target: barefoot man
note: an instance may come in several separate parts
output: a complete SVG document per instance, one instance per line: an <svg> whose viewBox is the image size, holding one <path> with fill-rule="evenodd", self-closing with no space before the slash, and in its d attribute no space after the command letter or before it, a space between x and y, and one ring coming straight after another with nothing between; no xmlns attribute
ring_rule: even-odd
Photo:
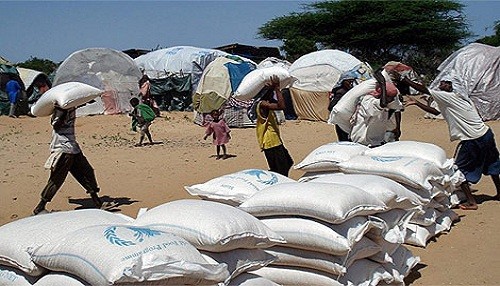
<svg viewBox="0 0 500 286"><path fill-rule="evenodd" d="M460 205L460 208L466 210L476 210L478 206L471 192L469 184L474 184L478 182L483 174L491 176L496 188L497 193L495 199L500 201L500 163L499 154L492 130L485 124L468 96L453 92L453 86L451 78L444 78L440 82L438 89L429 89L404 77L402 81L418 91L432 96L448 125L451 141L460 140L455 153L455 162L461 172L465 175L466 181L461 184L461 188L467 197L468 203ZM415 103L416 106L423 107Z"/></svg>
<svg viewBox="0 0 500 286"><path fill-rule="evenodd" d="M76 108L64 109L57 107L56 108L51 118L51 124L53 128L52 137L52 141L50 146L51 154L45 166L51 170L49 179L41 194L41 200L32 212L36 215L44 211L47 203L51 201L64 182L69 172L86 190L90 195L96 207L101 209L102 205L101 199L98 196L99 189L94 172L94 170L81 150L76 140L75 135ZM39 83L37 86L42 94L50 88L44 83Z"/></svg>

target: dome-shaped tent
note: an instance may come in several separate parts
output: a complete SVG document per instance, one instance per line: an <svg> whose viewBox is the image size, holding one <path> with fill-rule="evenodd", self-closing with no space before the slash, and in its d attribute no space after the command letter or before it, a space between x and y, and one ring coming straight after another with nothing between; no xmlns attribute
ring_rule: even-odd
<svg viewBox="0 0 500 286"><path fill-rule="evenodd" d="M77 116L96 114L116 114L125 113L131 110L129 101L133 96L138 96L139 92L138 82L142 75L140 70L133 60L126 54L122 52L107 48L89 48L75 52L65 59L56 72L53 85L56 86L63 83L70 82L81 82L106 91L101 97L96 99L96 102L77 109Z"/></svg>
<svg viewBox="0 0 500 286"><path fill-rule="evenodd" d="M327 121L329 114L328 108L329 100L329 93L338 83L342 75L346 73L357 74L359 80L364 80L371 77L371 68L353 56L348 53L338 50L328 49L314 52L304 55L291 64L289 70L290 74L297 79L290 88L290 92L295 111L299 119L318 121Z"/></svg>

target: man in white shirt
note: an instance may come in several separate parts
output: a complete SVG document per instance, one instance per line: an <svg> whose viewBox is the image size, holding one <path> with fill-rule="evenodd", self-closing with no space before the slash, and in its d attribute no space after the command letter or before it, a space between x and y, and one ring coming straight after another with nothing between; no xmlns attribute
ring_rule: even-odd
<svg viewBox="0 0 500 286"><path fill-rule="evenodd" d="M470 190L469 183L476 184L480 179L482 174L491 176L496 188L497 193L494 199L500 200L500 163L499 154L492 130L484 123L471 100L467 96L453 92L453 85L450 78L443 78L437 90L431 90L420 84L414 82L405 77L401 80L418 91L431 95L434 100L438 105L440 111L448 125L451 141L460 140L455 153L455 162L461 172L465 175L466 181L462 183L461 187L467 197L468 203L460 205L460 208L466 210L474 210L478 208L477 204ZM418 106L425 110L423 107L415 103Z"/></svg>
<svg viewBox="0 0 500 286"><path fill-rule="evenodd" d="M393 83L389 82L385 82L386 90L386 100L385 105L382 100L382 90L379 82L377 84L377 88L372 92L363 96L361 100L358 104L351 120L351 128L350 137L351 141L371 147L376 147L384 144L386 137L386 131L395 129L391 127L393 123L391 117L395 116L395 111L401 110L402 105L398 98L399 92Z"/></svg>

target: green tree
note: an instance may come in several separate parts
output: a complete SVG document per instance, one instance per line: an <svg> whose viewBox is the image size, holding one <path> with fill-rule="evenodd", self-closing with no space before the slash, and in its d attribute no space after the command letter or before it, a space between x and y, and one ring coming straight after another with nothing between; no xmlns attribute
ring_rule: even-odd
<svg viewBox="0 0 500 286"><path fill-rule="evenodd" d="M456 49L470 36L465 19L462 12L463 5L455 1L449 0L434 1L428 0L413 1L409 0L387 1L355 1L341 0L317 2L304 5L304 11L273 19L259 28L258 35L262 38L283 41L283 49L287 55L288 60L293 61L302 55L317 50L318 45L327 48L343 50L370 64L375 68L382 65L391 60L400 61L410 65L422 72L435 72L437 65Z"/></svg>
<svg viewBox="0 0 500 286"><path fill-rule="evenodd" d="M495 35L483 37L483 38L477 40L476 42L493 46L500 46L500 19L498 22L497 20L494 24Z"/></svg>
<svg viewBox="0 0 500 286"><path fill-rule="evenodd" d="M47 75L49 75L56 70L58 65L50 60L46 59L40 59L36 57L30 57L30 59L24 62L17 64L18 67L26 68L34 70L45 73Z"/></svg>

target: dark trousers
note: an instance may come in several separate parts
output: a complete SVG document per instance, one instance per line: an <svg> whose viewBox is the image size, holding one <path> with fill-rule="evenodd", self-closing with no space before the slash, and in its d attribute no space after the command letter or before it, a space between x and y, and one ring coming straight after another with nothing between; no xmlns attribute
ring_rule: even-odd
<svg viewBox="0 0 500 286"><path fill-rule="evenodd" d="M460 171L465 175L467 181L474 184L478 183L482 175L498 175L500 172L500 165L499 152L496 146L496 142L494 136L494 134L490 128L483 136L472 140L464 140L459 143L456 149L454 159L455 157L455 163Z"/></svg>
<svg viewBox="0 0 500 286"><path fill-rule="evenodd" d="M338 141L352 141L349 138L349 134L341 129L338 125L335 125L335 130L337 135Z"/></svg>
<svg viewBox="0 0 500 286"><path fill-rule="evenodd" d="M68 174L71 173L72 175L88 193L98 193L99 191L95 175L94 170L82 152L75 154L71 154L63 153L57 162L55 167L52 168L50 176L46 185L41 194L42 199L48 202L50 202L64 182Z"/></svg>
<svg viewBox="0 0 500 286"><path fill-rule="evenodd" d="M292 166L294 162L287 149L282 145L281 145L267 149L264 149L264 153L269 166L269 170L280 174L286 176L288 176L289 171Z"/></svg>

